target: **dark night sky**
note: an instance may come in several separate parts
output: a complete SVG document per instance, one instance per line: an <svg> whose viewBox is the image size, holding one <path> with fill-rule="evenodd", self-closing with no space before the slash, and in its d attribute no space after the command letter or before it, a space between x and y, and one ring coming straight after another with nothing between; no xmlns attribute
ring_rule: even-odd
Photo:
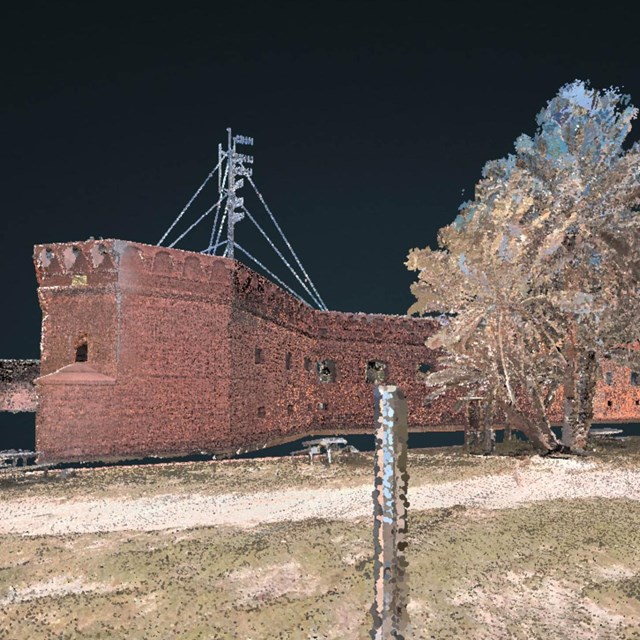
<svg viewBox="0 0 640 640"><path fill-rule="evenodd" d="M39 357L40 320L31 250L35 243L114 237L155 244L212 167L228 127L255 138L255 180L330 309L404 314L413 300L408 288L415 276L402 265L410 247L434 245L437 229L452 221L461 202L471 197L484 162L508 154L518 134L535 130L534 116L565 82L589 78L596 87L620 86L640 105L640 67L635 16L620 11L607 17L584 5L546 7L537 3L525 14L516 3L475 4L414 2L178 3L162 5L57 2L41 4L26 1L2 13L0 117L3 179L0 264L4 285L0 357ZM236 236L270 264L278 262L241 222ZM189 223L213 201L215 189L193 209ZM203 242L186 238L180 248L200 250ZM246 198L256 216L260 207Z"/></svg>

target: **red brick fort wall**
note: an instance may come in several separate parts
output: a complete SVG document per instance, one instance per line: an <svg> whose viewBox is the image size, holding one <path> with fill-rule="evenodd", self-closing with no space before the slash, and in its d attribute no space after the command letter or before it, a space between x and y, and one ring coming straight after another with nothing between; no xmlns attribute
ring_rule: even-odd
<svg viewBox="0 0 640 640"><path fill-rule="evenodd" d="M38 245L34 254L42 313L41 376L37 382L39 401L36 422L36 446L48 460L83 460L197 453L229 453L257 448L315 433L373 433L373 381L367 381L367 362L378 361L385 367L385 382L398 385L406 392L411 430L462 430L465 415L453 413L453 393L427 408L424 404L425 392L417 366L434 362L435 354L423 345L436 326L429 318L317 311L310 308L241 263L229 259L117 240ZM613 385L600 384L596 398L596 421L632 421L640 419L640 388L630 385L628 370L616 369ZM331 376L319 375L317 362L329 363ZM86 341L86 361L75 362L82 341Z"/></svg>

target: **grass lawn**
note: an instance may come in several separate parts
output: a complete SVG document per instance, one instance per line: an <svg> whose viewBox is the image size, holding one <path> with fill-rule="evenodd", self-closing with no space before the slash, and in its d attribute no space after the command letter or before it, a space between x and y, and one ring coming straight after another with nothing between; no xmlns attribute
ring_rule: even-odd
<svg viewBox="0 0 640 640"><path fill-rule="evenodd" d="M371 623L373 553L371 519L347 521L313 519L300 522L287 521L246 529L215 527L147 532L136 531L32 537L0 535L0 638L19 640L90 638L167 639L280 638L367 639ZM410 638L502 638L527 639L608 638L622 640L640 637L640 503L629 499L558 500L501 510L457 507L410 513L408 560ZM372 479L372 458L363 454L331 466L292 460L195 463L83 470L62 480L56 472L1 483L0 502L26 496L85 497L119 495L123 498L177 492L248 492L270 488L357 486ZM431 452L413 452L410 456L410 483L467 478L512 470L518 459L469 457L456 448ZM640 465L640 448L636 440L596 447L591 459L603 465Z"/></svg>

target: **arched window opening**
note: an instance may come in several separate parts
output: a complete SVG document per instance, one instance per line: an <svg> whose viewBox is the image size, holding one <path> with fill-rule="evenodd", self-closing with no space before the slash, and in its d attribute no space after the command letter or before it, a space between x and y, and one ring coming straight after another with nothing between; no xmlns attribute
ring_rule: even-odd
<svg viewBox="0 0 640 640"><path fill-rule="evenodd" d="M422 362L417 365L416 372L417 379L420 381L424 380L429 373L433 371L433 367L430 363Z"/></svg>
<svg viewBox="0 0 640 640"><path fill-rule="evenodd" d="M75 352L75 362L88 362L88 343L86 335L81 338L76 345Z"/></svg>

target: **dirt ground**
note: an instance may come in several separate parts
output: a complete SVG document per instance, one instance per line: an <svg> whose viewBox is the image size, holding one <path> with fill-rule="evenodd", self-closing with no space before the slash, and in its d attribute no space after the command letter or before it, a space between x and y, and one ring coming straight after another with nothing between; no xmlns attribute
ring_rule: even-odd
<svg viewBox="0 0 640 640"><path fill-rule="evenodd" d="M232 493L209 495L198 493L170 493L141 497L126 497L122 496L74 499L42 495L21 498L17 496L2 501L2 519L0 523L0 535L17 534L33 536L126 531L176 530L218 526L253 527L268 523L324 518L332 520L350 520L367 517L372 511L372 486L371 482L353 487L279 489L253 492L244 494ZM535 457L507 471L434 484L423 480L411 483L408 496L413 510L440 509L459 505L490 509L510 508L536 501L598 497L640 500L640 469L599 469L597 464L581 459Z"/></svg>
<svg viewBox="0 0 640 640"><path fill-rule="evenodd" d="M118 467L32 474L0 481L0 638L20 640L44 638L300 638L368 638L373 591L372 488L372 454L358 454L330 465L288 459L164 464L144 467ZM409 453L410 514L408 558L410 638L545 638L640 639L640 444L634 439L596 446L586 458L470 457L457 448Z"/></svg>

